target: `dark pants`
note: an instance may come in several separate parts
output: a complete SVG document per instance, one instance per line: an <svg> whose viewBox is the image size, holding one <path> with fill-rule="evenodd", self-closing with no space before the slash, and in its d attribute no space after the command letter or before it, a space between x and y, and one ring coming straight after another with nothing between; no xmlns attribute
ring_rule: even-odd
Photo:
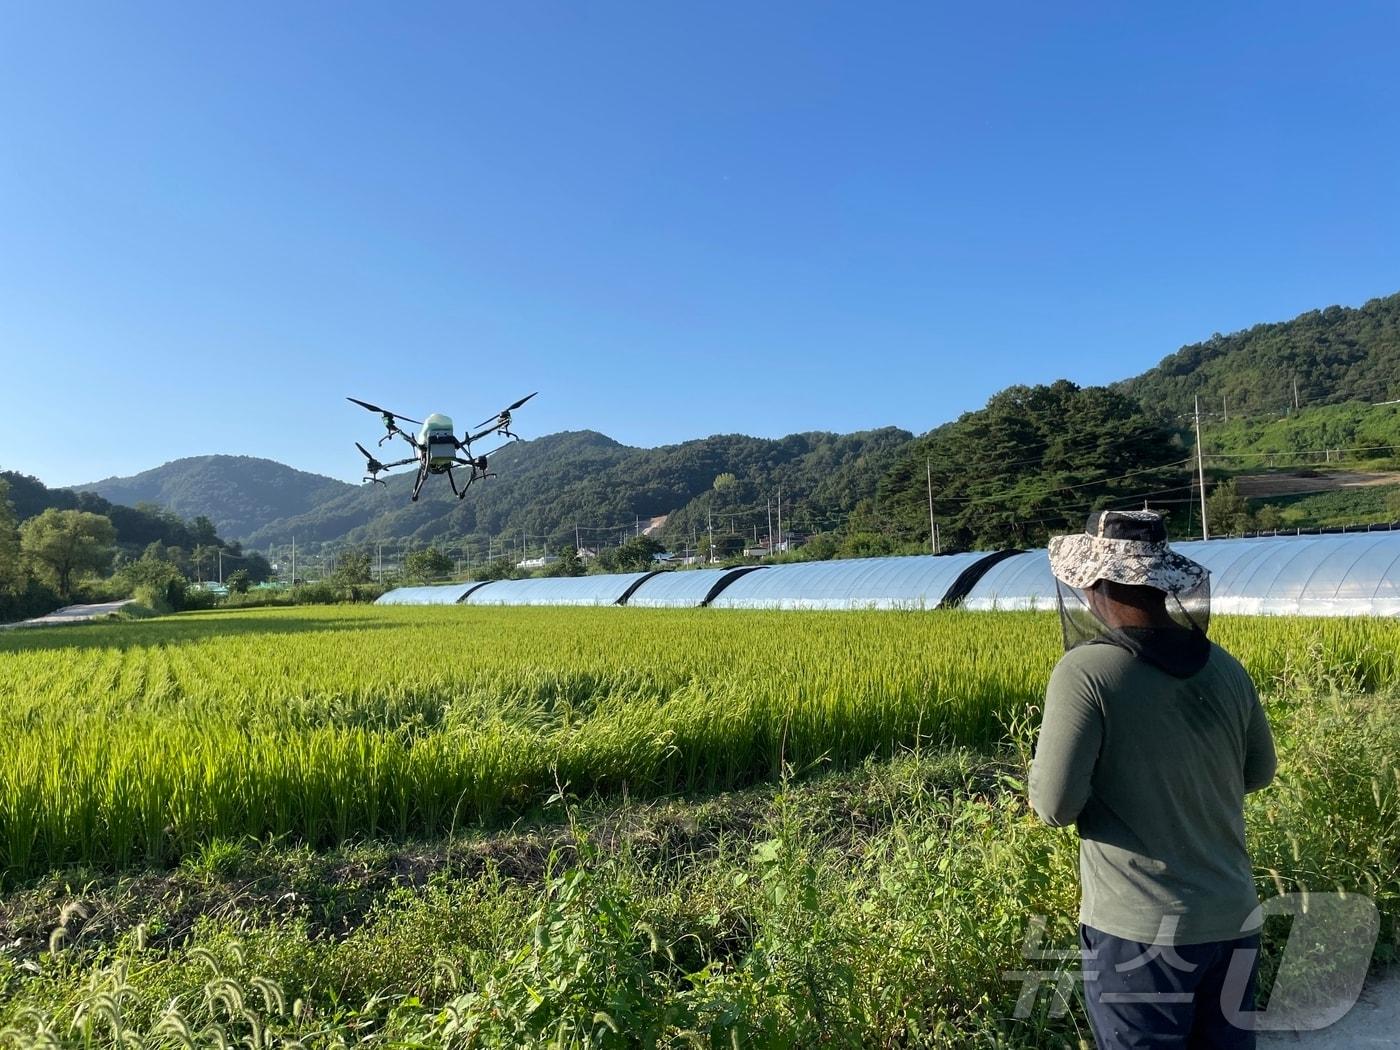
<svg viewBox="0 0 1400 1050"><path fill-rule="evenodd" d="M1254 1050L1255 1032L1234 1026L1227 1015L1253 1009L1259 940L1258 934L1229 941L1167 947L1129 941L1080 925L1086 1007L1099 1050L1127 1050L1133 1048L1196 1050ZM1253 963L1244 987L1231 987L1225 979L1234 951L1252 952Z"/></svg>

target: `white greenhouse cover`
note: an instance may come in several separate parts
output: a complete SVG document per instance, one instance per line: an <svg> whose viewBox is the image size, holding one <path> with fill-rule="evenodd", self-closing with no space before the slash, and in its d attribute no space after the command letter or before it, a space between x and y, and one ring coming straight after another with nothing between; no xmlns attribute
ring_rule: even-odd
<svg viewBox="0 0 1400 1050"><path fill-rule="evenodd" d="M458 603L473 589L483 585L472 581L451 584L402 587L391 590L380 596L375 603L381 605L407 605L452 604Z"/></svg>
<svg viewBox="0 0 1400 1050"><path fill-rule="evenodd" d="M711 590L731 576L736 579L751 572L769 571L765 566L749 566L740 568L704 569L690 569L662 572L641 584L625 603L630 607L664 607L675 608L698 607L704 602Z"/></svg>
<svg viewBox="0 0 1400 1050"><path fill-rule="evenodd" d="M1400 530L1302 536L1286 536L1175 542L1172 548L1210 568L1212 612L1246 614L1345 615L1400 616ZM1015 555L992 567L973 587L963 605L971 610L1055 608L1056 590L1044 549Z"/></svg>
<svg viewBox="0 0 1400 1050"><path fill-rule="evenodd" d="M572 577L535 578L496 581L469 594L464 603L472 605L615 605L634 584L648 576L647 572Z"/></svg>
<svg viewBox="0 0 1400 1050"><path fill-rule="evenodd" d="M780 564L736 579L710 603L714 608L816 609L936 609L963 572L988 556L988 551L936 556L927 555Z"/></svg>

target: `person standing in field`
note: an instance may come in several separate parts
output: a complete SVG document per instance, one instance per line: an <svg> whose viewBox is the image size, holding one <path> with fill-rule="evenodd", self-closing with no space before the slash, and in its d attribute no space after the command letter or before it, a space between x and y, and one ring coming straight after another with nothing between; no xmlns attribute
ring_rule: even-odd
<svg viewBox="0 0 1400 1050"><path fill-rule="evenodd" d="M1098 1048L1254 1048L1247 1014L1253 1009L1258 947L1257 895L1245 842L1244 797L1270 783L1277 767L1272 735L1252 682L1238 660L1209 640L1209 571L1169 548L1163 516L1153 511L1107 511L1090 514L1085 533L1052 538L1048 556L1057 582L1066 651L1051 676L1029 784L1030 802L1041 819L1054 826L1076 825L1080 836L1080 929L1084 998Z"/></svg>

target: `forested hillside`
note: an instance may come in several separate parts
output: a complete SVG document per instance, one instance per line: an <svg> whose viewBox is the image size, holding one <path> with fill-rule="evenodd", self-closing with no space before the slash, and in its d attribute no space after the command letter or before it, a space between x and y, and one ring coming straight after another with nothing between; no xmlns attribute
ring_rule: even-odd
<svg viewBox="0 0 1400 1050"><path fill-rule="evenodd" d="M85 511L107 517L115 529L117 547L134 555L153 542L192 550L197 546L224 546L213 523L198 516L188 522L172 512L151 504L135 507L115 504L94 493L49 488L36 478L13 471L0 470L0 479L8 484L7 495L17 522L21 523L49 509Z"/></svg>
<svg viewBox="0 0 1400 1050"><path fill-rule="evenodd" d="M907 447L851 526L899 543L927 543L930 531L930 487L933 493L932 514L945 549L958 549L1040 545L1052 534L1081 527L1089 509L1150 505L1168 511L1190 507L1186 449L1175 434L1145 413L1133 399L1107 388L1082 388L1063 380L1047 386L1013 386L993 396L985 407L937 429Z"/></svg>
<svg viewBox="0 0 1400 1050"><path fill-rule="evenodd" d="M579 537L584 547L616 541L643 521L669 514L661 537L678 544L719 518L721 530L751 534L766 506L781 490L788 520L807 529L830 526L873 492L879 479L912 437L908 432L891 428L858 434L808 433L773 440L734 435L721 435L653 449L630 448L592 431L562 433L511 445L491 459L500 476L477 484L466 500L456 500L443 480L431 478L417 504L408 502L411 474L391 478L385 486L367 486L338 495L311 511L267 525L249 537L252 544L345 540L354 543L385 539L449 542L470 550L503 538L550 550Z"/></svg>
<svg viewBox="0 0 1400 1050"><path fill-rule="evenodd" d="M1400 458L1400 404L1372 404L1355 402L1306 408L1290 416L1244 415L1224 421L1220 413L1212 413L1203 433L1203 446L1212 464L1244 468L1302 466L1318 463L1353 463Z"/></svg>
<svg viewBox="0 0 1400 1050"><path fill-rule="evenodd" d="M1138 399L1154 413L1173 417L1192 411L1194 399L1199 395L1205 409L1239 413L1283 413L1293 408L1295 380L1298 406L1358 401L1372 403L1400 398L1400 295L1371 300L1358 308L1335 306L1308 312L1286 322L1264 324L1181 348L1148 372L1119 384L1120 389Z"/></svg>
<svg viewBox="0 0 1400 1050"><path fill-rule="evenodd" d="M178 459L130 477L111 478L76 486L76 490L94 493L114 503L134 506L139 503L154 503L182 517L207 516L225 537L246 538L271 521L307 512L347 492L353 493L356 487L327 477L300 471L271 460L247 456L209 455Z"/></svg>

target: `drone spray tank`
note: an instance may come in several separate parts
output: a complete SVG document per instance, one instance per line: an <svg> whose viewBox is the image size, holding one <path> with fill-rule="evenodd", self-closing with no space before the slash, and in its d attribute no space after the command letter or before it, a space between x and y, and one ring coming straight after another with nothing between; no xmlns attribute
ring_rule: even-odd
<svg viewBox="0 0 1400 1050"><path fill-rule="evenodd" d="M439 413L432 413L426 417L418 437L419 444L427 450L429 464L433 466L450 464L456 455L458 446L453 430L453 422L450 417Z"/></svg>

